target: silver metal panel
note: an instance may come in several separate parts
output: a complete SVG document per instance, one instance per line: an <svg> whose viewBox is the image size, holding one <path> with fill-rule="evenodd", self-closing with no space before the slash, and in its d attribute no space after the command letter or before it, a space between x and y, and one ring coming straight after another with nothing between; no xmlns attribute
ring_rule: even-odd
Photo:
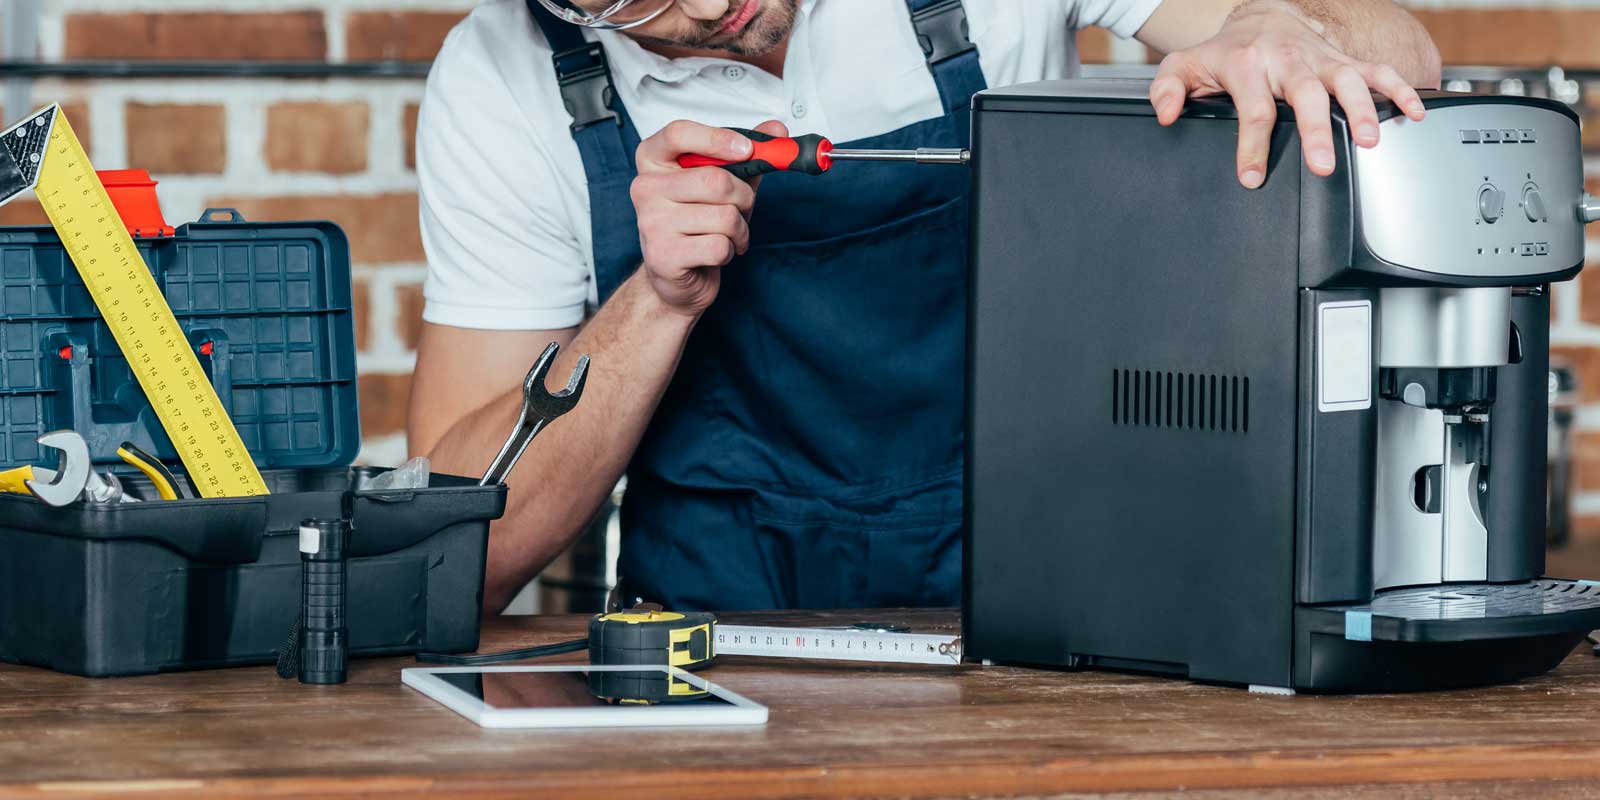
<svg viewBox="0 0 1600 800"><path fill-rule="evenodd" d="M1471 288L1467 289L1424 287L1420 288L1387 288L1380 290L1379 364L1383 367L1437 367L1441 368L1498 366L1507 363L1510 336L1509 305L1511 291L1509 287Z"/></svg>
<svg viewBox="0 0 1600 800"><path fill-rule="evenodd" d="M1443 413L1439 410L1419 408L1392 401L1378 403L1378 434L1374 515L1373 572L1375 589L1441 582L1444 549L1443 515L1424 513L1413 501L1413 480L1417 471L1427 466L1440 464L1445 448Z"/></svg>
<svg viewBox="0 0 1600 800"><path fill-rule="evenodd" d="M1421 123L1397 115L1380 124L1380 142L1375 148L1352 148L1359 223L1368 249L1380 259L1408 268L1447 275L1511 278L1565 269L1583 261L1583 231L1578 215L1583 175L1578 127L1571 119L1548 109L1509 104L1488 97L1479 103L1430 109ZM1490 224L1480 213L1479 195L1487 186L1504 193L1502 216ZM1549 219L1530 221L1523 205L1524 189L1537 188ZM1499 142L1506 130L1518 132L1514 143ZM1480 132L1478 143L1463 142L1467 131ZM1543 250L1521 246L1547 244Z"/></svg>
<svg viewBox="0 0 1600 800"><path fill-rule="evenodd" d="M1442 509L1443 518L1442 576L1444 581L1481 581L1486 579L1488 533L1479 507L1477 486L1481 466L1467 461L1468 440L1479 435L1481 430L1469 430L1479 427L1470 423L1445 425L1445 435L1449 457L1444 467Z"/></svg>
<svg viewBox="0 0 1600 800"><path fill-rule="evenodd" d="M1372 308L1369 300L1323 303L1318 306L1317 356L1318 394L1318 409L1322 412L1358 410L1370 408L1372 401Z"/></svg>

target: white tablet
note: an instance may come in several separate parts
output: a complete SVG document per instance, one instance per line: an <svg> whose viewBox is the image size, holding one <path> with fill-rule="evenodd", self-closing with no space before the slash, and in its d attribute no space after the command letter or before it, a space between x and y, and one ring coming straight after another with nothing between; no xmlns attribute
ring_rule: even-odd
<svg viewBox="0 0 1600 800"><path fill-rule="evenodd" d="M768 708L684 670L665 666L612 666L564 665L558 666L448 667L410 668L402 670L402 682L485 728L542 728L757 725L767 722Z"/></svg>

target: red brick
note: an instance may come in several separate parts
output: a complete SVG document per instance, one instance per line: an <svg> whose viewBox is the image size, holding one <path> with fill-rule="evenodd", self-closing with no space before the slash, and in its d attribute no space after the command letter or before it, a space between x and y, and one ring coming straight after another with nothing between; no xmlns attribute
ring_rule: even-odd
<svg viewBox="0 0 1600 800"><path fill-rule="evenodd" d="M408 168L415 169L416 165L416 134L420 105L415 103L409 103L404 106L402 124L402 135L405 151L405 164ZM1596 124L1600 124L1599 119Z"/></svg>
<svg viewBox="0 0 1600 800"><path fill-rule="evenodd" d="M19 226L50 225L49 219L33 194L29 193L24 196L17 197L10 202L0 207L0 226Z"/></svg>
<svg viewBox="0 0 1600 800"><path fill-rule="evenodd" d="M1572 518L1571 541L1576 542L1591 542L1600 541L1600 515L1576 515ZM1561 574L1552 569L1546 574Z"/></svg>
<svg viewBox="0 0 1600 800"><path fill-rule="evenodd" d="M157 178L164 174L216 174L225 171L227 153L226 111L221 104L188 105L128 103L125 107L125 131L128 163L131 167L148 170Z"/></svg>
<svg viewBox="0 0 1600 800"><path fill-rule="evenodd" d="M371 325L370 317L371 299L370 286L367 281L358 278L352 282L352 298L353 320L356 348L359 353L367 350Z"/></svg>
<svg viewBox="0 0 1600 800"><path fill-rule="evenodd" d="M1096 27L1090 27L1077 30L1076 40L1080 61L1085 64L1104 64L1110 62L1113 43L1113 36L1107 29Z"/></svg>
<svg viewBox="0 0 1600 800"><path fill-rule="evenodd" d="M352 61L398 60L408 61L428 61L435 56L451 28L465 16L463 12L397 11L361 11L348 14L345 21L346 31L346 59Z"/></svg>
<svg viewBox="0 0 1600 800"><path fill-rule="evenodd" d="M1600 490L1600 432L1592 431L1574 431L1572 435L1572 475L1573 485L1577 491Z"/></svg>
<svg viewBox="0 0 1600 800"><path fill-rule="evenodd" d="M397 305L396 330L403 345L409 350L415 351L420 340L424 302L422 284L404 284L396 287L395 301Z"/></svg>
<svg viewBox="0 0 1600 800"><path fill-rule="evenodd" d="M280 171L347 174L365 171L368 162L369 106L364 102L327 103L323 102L281 102L267 108L267 128L264 148L266 161L270 169Z"/></svg>
<svg viewBox="0 0 1600 800"><path fill-rule="evenodd" d="M402 432L405 428L412 375L408 374L386 374L375 373L358 376L358 398L363 437L370 437Z"/></svg>
<svg viewBox="0 0 1600 800"><path fill-rule="evenodd" d="M1480 9L1413 9L1412 13L1425 25L1438 45L1444 64L1448 66L1491 64L1495 65L1541 67L1560 65L1569 69L1592 69L1600 66L1600 10L1572 8L1531 7Z"/></svg>
<svg viewBox="0 0 1600 800"><path fill-rule="evenodd" d="M262 221L277 220L332 220L343 228L350 241L352 262L367 264L402 262L420 262L424 260L418 223L418 203L416 194L399 192L370 195L304 195L261 197L218 197L206 201L208 207L232 207L240 210L247 219Z"/></svg>
<svg viewBox="0 0 1600 800"><path fill-rule="evenodd" d="M271 60L322 61L327 55L327 38L322 11L298 11L242 13L190 12L156 13L97 13L68 15L65 24L64 56L67 60L82 59L226 60Z"/></svg>
<svg viewBox="0 0 1600 800"><path fill-rule="evenodd" d="M1576 373L1579 383L1580 394L1579 401L1584 404L1600 402L1600 346L1566 345L1552 345L1551 350L1552 361L1558 358L1566 362Z"/></svg>

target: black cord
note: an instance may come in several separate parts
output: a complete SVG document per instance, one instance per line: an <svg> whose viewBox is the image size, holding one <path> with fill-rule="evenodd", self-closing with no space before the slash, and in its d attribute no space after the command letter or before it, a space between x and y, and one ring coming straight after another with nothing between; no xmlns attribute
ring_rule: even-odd
<svg viewBox="0 0 1600 800"><path fill-rule="evenodd" d="M302 624L302 619L297 617L284 644L277 652L276 670L279 677L285 679L298 677L301 660L299 641Z"/></svg>
<svg viewBox="0 0 1600 800"><path fill-rule="evenodd" d="M574 652L587 649L589 645L588 639L584 638L504 652L472 655L458 655L430 652L420 652L416 654L416 662L456 666L480 666L504 662L538 658Z"/></svg>

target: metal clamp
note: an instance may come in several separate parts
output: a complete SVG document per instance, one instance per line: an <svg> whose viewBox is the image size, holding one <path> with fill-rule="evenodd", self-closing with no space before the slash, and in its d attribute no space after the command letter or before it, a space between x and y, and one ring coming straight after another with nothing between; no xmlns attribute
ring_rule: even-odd
<svg viewBox="0 0 1600 800"><path fill-rule="evenodd" d="M911 19L918 42L929 65L934 65L976 49L968 37L968 21L961 0L946 0L912 13Z"/></svg>
<svg viewBox="0 0 1600 800"><path fill-rule="evenodd" d="M1600 196L1586 193L1580 198L1579 209L1579 219L1586 224L1600 221Z"/></svg>
<svg viewBox="0 0 1600 800"><path fill-rule="evenodd" d="M607 59L600 43L588 43L583 46L559 52L552 57L558 78L559 88L564 106L573 119L570 128L574 130L609 119L619 128L622 124L620 116L611 108L615 95Z"/></svg>

